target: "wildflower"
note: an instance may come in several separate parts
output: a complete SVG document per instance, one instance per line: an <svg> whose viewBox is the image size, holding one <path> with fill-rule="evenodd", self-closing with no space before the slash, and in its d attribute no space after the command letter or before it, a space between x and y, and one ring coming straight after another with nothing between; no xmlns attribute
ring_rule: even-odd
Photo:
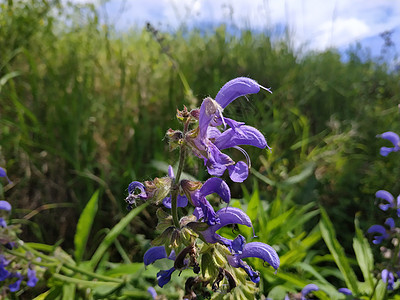
<svg viewBox="0 0 400 300"><path fill-rule="evenodd" d="M318 291L319 289L319 287L317 285L313 284L309 284L307 285L302 289L301 294L301 300L305 300L307 299L306 296L310 293L314 291Z"/></svg>
<svg viewBox="0 0 400 300"><path fill-rule="evenodd" d="M383 282L388 284L387 289L389 290L393 290L394 288L394 277L393 273L386 269L383 269L381 273L382 280Z"/></svg>
<svg viewBox="0 0 400 300"><path fill-rule="evenodd" d="M209 194L217 193L225 203L229 203L231 196L229 186L221 178L213 177L207 180L200 189L195 191L190 194L190 199L192 203L196 208L195 212L196 212L198 219L202 219L210 225L214 225L220 223L220 220L218 216L215 212L213 208L206 198Z"/></svg>
<svg viewBox="0 0 400 300"><path fill-rule="evenodd" d="M201 232L204 239L207 243L219 243L223 244L229 248L231 252L239 252L241 247L239 246L241 238L235 241L233 241L223 237L215 232L226 225L237 224L244 225L252 228L252 223L249 217L243 211L238 208L230 207L219 209L219 211L215 214L220 221L219 223L209 227L205 230ZM199 219L198 211L195 210L195 216Z"/></svg>
<svg viewBox="0 0 400 300"><path fill-rule="evenodd" d="M157 260L167 258L171 260L175 261L175 253L173 250L169 256L167 254L164 246L155 246L157 247L153 247L146 251L146 252L143 259L145 266L146 266L153 263ZM157 276L158 284L161 288L162 287L170 281L172 273L175 271L175 267L173 267L167 270L162 270L157 273Z"/></svg>
<svg viewBox="0 0 400 300"><path fill-rule="evenodd" d="M30 267L29 267L27 271L27 276L28 280L27 281L27 286L32 287L34 287L38 281L38 278L36 276L36 271Z"/></svg>
<svg viewBox="0 0 400 300"><path fill-rule="evenodd" d="M10 179L8 177L6 172L4 168L0 167L0 177L5 177L7 180L10 185L12 183Z"/></svg>
<svg viewBox="0 0 400 300"><path fill-rule="evenodd" d="M400 140L399 135L393 132L389 131L388 132L382 133L383 134L376 136L387 140L388 140L392 143L394 147L381 147L380 149L380 153L381 155L386 157L389 153L394 152L396 152L400 150Z"/></svg>
<svg viewBox="0 0 400 300"><path fill-rule="evenodd" d="M9 264L9 263L3 255L0 255L0 281L4 281L10 274L10 272L4 268Z"/></svg>
<svg viewBox="0 0 400 300"><path fill-rule="evenodd" d="M397 197L397 200L395 204L394 198L392 194L384 190L380 190L376 192L376 197L384 200L389 203L384 204L380 204L379 206L381 210L386 211L390 208L398 209L397 210L397 214L400 218L400 196Z"/></svg>
<svg viewBox="0 0 400 300"><path fill-rule="evenodd" d="M11 292L15 292L19 290L23 277L20 273L16 272L18 273L12 273L7 277L10 278L17 278L17 280L9 285L9 288Z"/></svg>
<svg viewBox="0 0 400 300"><path fill-rule="evenodd" d="M157 293L155 289L153 288L155 287L149 287L147 290L148 292L151 296L153 300L155 300L157 297Z"/></svg>
<svg viewBox="0 0 400 300"><path fill-rule="evenodd" d="M378 235L375 235L374 238L373 243L375 244L379 244L384 240L389 238L390 236L385 227L381 225L372 225L368 230L367 232L370 233L378 233ZM391 231L395 226L395 224L393 218L388 218L387 220L386 218L385 224L389 226Z"/></svg>
<svg viewBox="0 0 400 300"><path fill-rule="evenodd" d="M0 200L0 210L11 211L11 207L10 203L4 200Z"/></svg>
<svg viewBox="0 0 400 300"><path fill-rule="evenodd" d="M259 283L260 279L259 273L255 271L246 263L242 259L246 258L253 257L259 258L267 262L276 270L278 269L280 262L279 258L275 250L270 246L264 243L260 242L251 242L243 245L240 254L236 254L227 257L228 261L231 266L236 268L240 267L240 268L244 269L254 283Z"/></svg>
<svg viewBox="0 0 400 300"><path fill-rule="evenodd" d="M243 145L251 145L262 149L268 147L265 137L254 127L248 126L241 122L237 122L228 118L224 118L222 114L224 108L238 97L259 92L261 86L255 81L249 78L240 77L230 81L223 86L216 96L215 100L209 98L204 99L199 111L199 127L188 134L187 140L196 155L203 159L209 174L216 176L222 176L224 172L228 169L230 178L235 182L242 182L247 178L249 166L245 163L241 161L236 163L227 155L220 151L229 148L235 148L241 151L245 156L250 164L249 158L246 152L238 146ZM223 124L231 127L223 132L216 127Z"/></svg>
<svg viewBox="0 0 400 300"><path fill-rule="evenodd" d="M346 288L339 288L338 291L339 292L345 295L352 295L352 293L350 289Z"/></svg>

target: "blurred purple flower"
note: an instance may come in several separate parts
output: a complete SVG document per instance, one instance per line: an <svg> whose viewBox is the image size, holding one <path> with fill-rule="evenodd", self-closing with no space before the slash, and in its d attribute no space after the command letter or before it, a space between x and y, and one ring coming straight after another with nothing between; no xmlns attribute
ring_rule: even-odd
<svg viewBox="0 0 400 300"><path fill-rule="evenodd" d="M7 226L7 225L6 221L2 218L0 216L0 227L6 228Z"/></svg>
<svg viewBox="0 0 400 300"><path fill-rule="evenodd" d="M235 182L243 182L248 176L249 165L241 161L236 163L227 155L220 151L228 148L235 148L239 150L249 159L247 153L238 145L251 145L260 148L269 148L264 136L254 127L248 126L241 122L237 122L228 118L224 118L222 114L224 108L230 103L238 97L259 92L261 86L255 81L249 78L244 77L240 77L230 81L223 86L216 96L215 100L208 98L204 99L200 108L198 131L193 133L188 140L196 155L203 159L209 174L216 176L222 176L227 168L230 178ZM227 130L222 132L216 127L223 124L225 128L227 124L231 127Z"/></svg>
<svg viewBox="0 0 400 300"><path fill-rule="evenodd" d="M7 180L10 185L12 183L10 179L8 177L6 172L4 168L0 167L0 177L5 177Z"/></svg>
<svg viewBox="0 0 400 300"><path fill-rule="evenodd" d="M221 178L212 177L205 182L200 189L196 191L191 194L191 202L196 208L194 213L198 219L203 218L205 222L212 226L221 222L218 216L215 212L213 208L206 198L206 196L214 193L218 194L225 203L229 203L230 201L231 195L229 187Z"/></svg>
<svg viewBox="0 0 400 300"><path fill-rule="evenodd" d="M34 287L38 281L38 280L36 276L36 271L33 269L32 269L29 267L27 271L27 275L28 279L27 282L27 286L32 287Z"/></svg>
<svg viewBox="0 0 400 300"><path fill-rule="evenodd" d="M153 300L155 300L157 297L157 293L155 289L153 288L155 287L149 287L147 290L148 292L151 296Z"/></svg>
<svg viewBox="0 0 400 300"><path fill-rule="evenodd" d="M384 240L390 237L390 236L385 227L381 225L372 225L368 230L367 232L370 233L376 233L379 235L375 235L374 238L373 243L375 244L379 244ZM395 226L394 220L392 218L388 218L387 220L386 218L385 224L389 226L391 231Z"/></svg>
<svg viewBox="0 0 400 300"><path fill-rule="evenodd" d="M381 147L380 149L380 153L382 156L386 156L390 153L392 152L396 152L400 150L400 140L399 135L393 132L389 131L382 134L376 136L387 140L388 140L392 143L394 147Z"/></svg>
<svg viewBox="0 0 400 300"><path fill-rule="evenodd" d="M0 200L0 210L11 211L11 207L10 203L4 200Z"/></svg>
<svg viewBox="0 0 400 300"><path fill-rule="evenodd" d="M387 211L389 208L396 209L398 217L400 217L400 196L397 197L396 201L396 203L392 194L384 190L380 190L376 192L376 197L384 200L388 203L384 204L386 203L379 204L380 209L384 211Z"/></svg>
<svg viewBox="0 0 400 300"><path fill-rule="evenodd" d="M346 288L339 288L338 291L339 292L345 295L352 295L352 293L350 289Z"/></svg>
<svg viewBox="0 0 400 300"><path fill-rule="evenodd" d="M11 292L15 292L19 290L20 289L20 285L22 281L23 277L20 273L12 273L7 277L10 278L17 278L17 280L11 284L10 283L9 288Z"/></svg>
<svg viewBox="0 0 400 300"><path fill-rule="evenodd" d="M306 296L311 292L320 290L319 289L319 287L317 285L313 284L309 284L307 285L302 289L301 294L301 300L305 300L307 299Z"/></svg>
<svg viewBox="0 0 400 300"><path fill-rule="evenodd" d="M382 280L383 282L388 284L387 289L389 290L393 290L394 288L394 277L393 273L386 269L383 269L381 273Z"/></svg>
<svg viewBox="0 0 400 300"><path fill-rule="evenodd" d="M0 255L0 281L4 281L10 274L10 272L4 268L9 264L9 260L8 262L3 255Z"/></svg>

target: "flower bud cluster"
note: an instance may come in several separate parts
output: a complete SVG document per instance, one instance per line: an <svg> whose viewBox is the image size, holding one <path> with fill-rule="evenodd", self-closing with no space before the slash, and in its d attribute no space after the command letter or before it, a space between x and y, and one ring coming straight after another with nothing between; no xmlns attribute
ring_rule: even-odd
<svg viewBox="0 0 400 300"><path fill-rule="evenodd" d="M240 233L233 240L221 236L217 231L223 227L241 225L253 228L250 218L239 208L230 207L231 193L228 185L221 177L227 169L230 179L234 182L242 182L248 177L250 161L248 154L240 146L249 145L264 149L269 148L263 134L255 128L222 116L223 109L238 97L259 92L262 87L252 79L241 77L230 81L224 85L216 96L215 100L209 97L203 100L200 108L189 111L186 107L177 113L177 119L183 123L183 131L170 129L167 132L170 149L180 149L180 157L176 177L172 166L169 167L167 176L144 182L133 181L128 188L129 193L125 200L130 208L139 201L149 201L156 205L162 204L164 208L160 207L157 211L158 224L156 229L161 234L151 242L153 246L144 255L144 264L147 266L159 260L169 261L169 267L157 273L158 286L162 287L168 283L173 275L188 269L194 274L185 281L185 299L220 297L226 294L234 299L253 299L257 289L256 285L260 280L260 274L243 260L252 256L267 262L276 270L280 263L277 253L270 245L260 242L248 242ZM212 177L203 182L184 179L180 180L186 153L191 153L203 160L205 168ZM221 150L235 148L244 154L246 161L235 161ZM219 198L227 206L216 211L211 201L212 196ZM193 207L188 215L179 217L178 209L189 205ZM156 297L155 291L151 288L149 292Z"/></svg>

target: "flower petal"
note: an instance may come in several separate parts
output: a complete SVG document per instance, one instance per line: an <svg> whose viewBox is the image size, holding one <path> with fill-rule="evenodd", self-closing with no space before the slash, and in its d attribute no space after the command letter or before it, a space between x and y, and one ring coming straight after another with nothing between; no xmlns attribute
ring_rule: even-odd
<svg viewBox="0 0 400 300"><path fill-rule="evenodd" d="M0 200L0 210L2 210L11 211L11 207L10 203L4 200Z"/></svg>
<svg viewBox="0 0 400 300"><path fill-rule="evenodd" d="M186 207L188 203L188 201L187 197L183 195L183 196L178 194L177 199L177 207ZM172 205L171 202L171 198L170 196L163 199L163 205L167 208L171 209Z"/></svg>
<svg viewBox="0 0 400 300"><path fill-rule="evenodd" d="M383 132L380 136L379 134L378 137L388 140L396 147L399 147L400 139L400 137L396 133L389 131L384 133Z"/></svg>
<svg viewBox="0 0 400 300"><path fill-rule="evenodd" d="M239 161L234 165L228 166L229 175L232 181L239 183L240 183L247 179L248 175L249 169L248 165L244 162L243 161Z"/></svg>
<svg viewBox="0 0 400 300"><path fill-rule="evenodd" d="M153 247L147 250L145 254L144 253L143 261L145 265L146 266L153 263L157 260L161 259L166 258L168 257L165 249L164 246L155 246L157 247Z"/></svg>
<svg viewBox="0 0 400 300"><path fill-rule="evenodd" d="M242 254L237 255L238 258L241 259L249 257L256 257L268 262L274 269L278 268L280 264L280 260L279 257L274 249L270 246L264 243L260 242L250 242L252 243L247 243L243 248Z"/></svg>
<svg viewBox="0 0 400 300"><path fill-rule="evenodd" d="M162 287L166 284L171 280L171 276L175 269L173 266L171 269L167 270L162 270L157 273L157 276L158 284L161 288Z"/></svg>
<svg viewBox="0 0 400 300"><path fill-rule="evenodd" d="M345 295L352 295L352 293L350 289L346 288L339 288L338 291L339 292Z"/></svg>
<svg viewBox="0 0 400 300"><path fill-rule="evenodd" d="M240 77L229 81L222 87L216 96L215 99L222 108L224 108L233 101L239 97L244 95L258 93L260 90L260 85L255 81L249 78L244 77Z"/></svg>
<svg viewBox="0 0 400 300"><path fill-rule="evenodd" d="M392 208L394 205L394 199L393 195L389 192L384 190L378 190L375 195L376 197L387 201L391 206Z"/></svg>
<svg viewBox="0 0 400 300"><path fill-rule="evenodd" d="M249 145L257 147L262 149L268 147L268 145L264 136L260 131L253 127L248 125L244 125L234 128L230 128L222 133L215 139L214 144L221 150L229 148L240 145Z"/></svg>
<svg viewBox="0 0 400 300"><path fill-rule="evenodd" d="M38 281L38 278L36 276L36 271L34 269L28 268L27 273L28 280L27 281L27 286L32 287L34 287Z"/></svg>
<svg viewBox="0 0 400 300"><path fill-rule="evenodd" d="M171 165L169 165L168 168L168 176L173 179L175 179L175 177L173 169Z"/></svg>
<svg viewBox="0 0 400 300"><path fill-rule="evenodd" d="M137 191L135 190L138 189L140 190L140 192L137 196L141 198L147 198L147 195L145 191L145 187L142 183L137 181L134 181L130 183L128 187L128 192L129 194L133 194Z"/></svg>
<svg viewBox="0 0 400 300"><path fill-rule="evenodd" d="M222 109L218 103L214 100L209 97L208 97L203 100L200 109L199 121L200 139L204 139L206 137L208 128L212 120L219 114L218 112L222 111Z"/></svg>
<svg viewBox="0 0 400 300"><path fill-rule="evenodd" d="M301 292L302 298L300 299L304 300L303 299L305 300L306 299L306 295L310 293L311 292L320 290L318 289L320 288L316 285L314 284L309 284L307 285L303 288Z"/></svg>
<svg viewBox="0 0 400 300"><path fill-rule="evenodd" d="M224 202L229 203L230 201L231 195L229 187L225 181L220 178L216 177L212 177L207 180L203 185L200 190L200 192L201 196L205 196L209 195L213 193L217 193L221 198Z"/></svg>

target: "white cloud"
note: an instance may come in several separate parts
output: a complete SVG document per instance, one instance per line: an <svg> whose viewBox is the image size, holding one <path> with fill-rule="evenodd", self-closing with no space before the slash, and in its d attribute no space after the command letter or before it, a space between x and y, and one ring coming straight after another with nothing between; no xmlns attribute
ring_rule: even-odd
<svg viewBox="0 0 400 300"><path fill-rule="evenodd" d="M291 37L295 46L302 46L306 45L310 48L320 50L329 47L341 47L355 41L375 36L384 31L400 26L400 3L396 0L328 0L324 1L318 0L253 0L249 1L243 0L139 0L132 1L111 0L108 5L110 9L125 2L124 14L116 19L118 28L125 26L142 25L147 21L165 26L174 28L183 22L187 24L195 24L231 22L239 27L267 30L271 30L278 25L287 25L292 33ZM85 0L73 0L82 3Z"/></svg>

